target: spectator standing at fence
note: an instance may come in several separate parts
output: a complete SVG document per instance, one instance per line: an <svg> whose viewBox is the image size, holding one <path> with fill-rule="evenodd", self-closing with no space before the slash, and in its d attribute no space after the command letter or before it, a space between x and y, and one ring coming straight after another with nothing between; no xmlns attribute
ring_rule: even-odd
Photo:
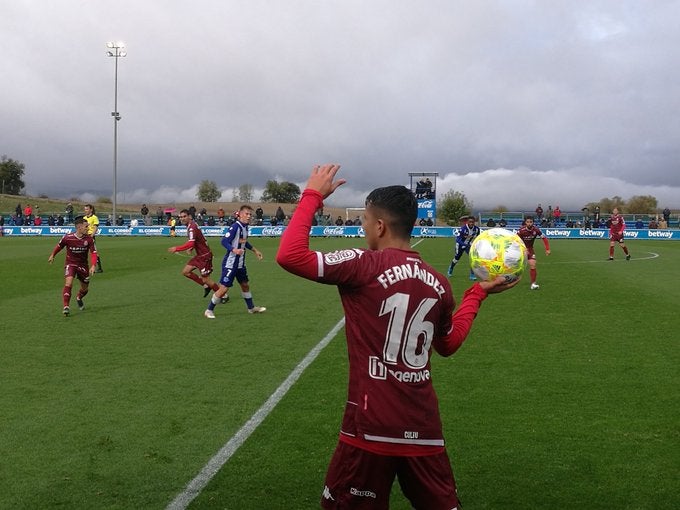
<svg viewBox="0 0 680 510"><path fill-rule="evenodd" d="M62 249L66 248L66 253L64 275L65 280L62 292L63 308L62 312L64 316L70 316L70 304L73 282L77 278L80 282L80 288L76 297L76 302L80 310L84 309L83 299L89 290L89 278L96 272L97 254L94 238L88 234L89 224L84 217L80 216L75 219L75 232L64 235L57 244L48 258L48 263L52 264L55 257ZM88 271L88 256L90 261Z"/></svg>
<svg viewBox="0 0 680 510"><path fill-rule="evenodd" d="M608 260L613 261L614 259L614 247L617 242L626 255L626 260L630 260L631 256L627 247L624 241L625 221L624 217L619 212L618 208L615 207L609 220L610 230L610 234L609 238L610 242L609 247L609 256Z"/></svg>
<svg viewBox="0 0 680 510"><path fill-rule="evenodd" d="M476 220L474 215L461 217L460 220L463 224L459 229L455 239L454 248L454 255L451 261L448 269L447 276L452 277L456 265L464 253L469 254L470 247L475 238L480 234L480 228L476 224ZM470 268L469 280L476 280L474 272Z"/></svg>
<svg viewBox="0 0 680 510"><path fill-rule="evenodd" d="M548 257L551 253L548 239L534 223L533 217L529 216L525 218L524 223L517 233L524 243L527 249L527 258L530 270L530 289L533 290L539 289L539 286L536 281L537 276L536 263L536 257L534 247L534 243L537 238L542 239L545 248L545 252Z"/></svg>
<svg viewBox="0 0 680 510"><path fill-rule="evenodd" d="M658 224L658 228L661 229L666 229L668 228L668 224L665 218L662 217L659 221Z"/></svg>
<svg viewBox="0 0 680 510"><path fill-rule="evenodd" d="M23 209L20 203L15 207L15 215L17 218L22 216L23 212Z"/></svg>
<svg viewBox="0 0 680 510"><path fill-rule="evenodd" d="M184 245L169 247L167 252L174 253L183 251L194 250L195 254L183 268L182 273L185 277L193 281L204 288L204 298L210 293L210 290L217 291L219 286L209 278L213 270L212 252L203 234L198 225L192 218L188 209L182 209L179 215L180 222L187 227L187 232L188 240ZM193 272L198 270L198 275Z"/></svg>
<svg viewBox="0 0 680 510"><path fill-rule="evenodd" d="M281 224L284 220L285 218L285 214L281 206L278 206L277 211L276 209L275 215L277 222L277 223Z"/></svg>
<svg viewBox="0 0 680 510"><path fill-rule="evenodd" d="M72 202L69 201L66 206L65 208L65 212L67 221L69 224L73 222L73 216L74 208Z"/></svg>
<svg viewBox="0 0 680 510"><path fill-rule="evenodd" d="M239 284L241 289L241 295L245 301L248 313L255 314L266 312L266 307L255 306L250 288L249 279L246 266L246 250L251 250L260 261L263 257L262 253L248 242L248 227L253 214L253 208L248 205L242 205L238 211L238 215L223 237L221 242L227 251L222 261L222 271L218 290L214 292L212 297L204 314L206 318L215 319L214 310L217 305L228 300L228 293L235 279Z"/></svg>
<svg viewBox="0 0 680 510"><path fill-rule="evenodd" d="M668 224L670 223L670 219L671 213L670 209L667 207L662 211L663 218L666 222Z"/></svg>
<svg viewBox="0 0 680 510"><path fill-rule="evenodd" d="M33 217L32 219L33 210L30 204L27 204L24 209L23 214L24 218L24 222L26 225L30 225L32 221Z"/></svg>
<svg viewBox="0 0 680 510"><path fill-rule="evenodd" d="M163 225L164 223L164 216L162 207L158 206L156 212L156 220L158 225Z"/></svg>
<svg viewBox="0 0 680 510"><path fill-rule="evenodd" d="M99 225L99 220L95 213L95 209L93 205L89 204L84 204L84 218L88 225L87 234L93 238L91 239L96 239L96 235ZM97 251L97 261L96 259L97 266L96 273L103 273L102 265L100 256Z"/></svg>
<svg viewBox="0 0 680 510"><path fill-rule="evenodd" d="M322 508L388 508L392 484L397 475L403 491L415 509L453 509L459 505L454 477L445 447L437 398L430 376L432 347L442 356L451 356L464 341L482 302L489 293L504 291L516 283L505 284L500 280L475 284L465 292L461 305L454 314L455 301L448 280L428 265L410 245L411 230L417 219L417 198L405 186L390 186L373 190L367 197L363 223L368 249L325 253L310 251L309 244L311 218L324 199L346 181L334 180L339 165L327 165L314 168L289 226L282 238L276 261L287 271L315 282L337 285L344 309L349 365L348 397L338 443L326 475L321 504Z"/></svg>
<svg viewBox="0 0 680 510"><path fill-rule="evenodd" d="M539 222L542 220L544 211L541 204L539 203L536 208L535 211L536 218Z"/></svg>
<svg viewBox="0 0 680 510"><path fill-rule="evenodd" d="M555 210L554 208L553 215L555 220L555 224L558 225L559 225L561 218L561 210L559 206L560 205L556 205Z"/></svg>
<svg viewBox="0 0 680 510"><path fill-rule="evenodd" d="M149 210L146 204L143 204L140 210L140 213L142 217L144 224L147 225L147 218L149 215Z"/></svg>

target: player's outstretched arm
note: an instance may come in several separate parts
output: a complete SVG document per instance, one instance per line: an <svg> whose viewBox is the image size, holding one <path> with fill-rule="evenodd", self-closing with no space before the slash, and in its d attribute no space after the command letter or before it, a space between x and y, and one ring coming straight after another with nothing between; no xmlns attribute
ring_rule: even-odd
<svg viewBox="0 0 680 510"><path fill-rule="evenodd" d="M320 277L317 254L309 250L309 233L311 228L313 215L323 204L323 199L327 197L346 181L342 179L334 180L340 166L332 164L316 165L313 169L299 203L288 226L284 231L276 258L277 263L287 271L314 281Z"/></svg>

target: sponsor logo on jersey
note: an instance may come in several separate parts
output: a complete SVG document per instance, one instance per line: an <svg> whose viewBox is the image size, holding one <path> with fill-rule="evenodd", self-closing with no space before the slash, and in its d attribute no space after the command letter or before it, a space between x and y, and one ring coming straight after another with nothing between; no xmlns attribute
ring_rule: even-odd
<svg viewBox="0 0 680 510"><path fill-rule="evenodd" d="M353 487L351 488L350 489L350 493L355 496L360 497L368 497L372 498L377 499L377 495L373 491L367 490L360 490Z"/></svg>
<svg viewBox="0 0 680 510"><path fill-rule="evenodd" d="M340 250L338 251L332 252L324 254L324 260L327 265L336 265L355 258L361 255L361 250Z"/></svg>
<svg viewBox="0 0 680 510"><path fill-rule="evenodd" d="M374 356L369 356L369 376L374 379L383 380L387 380L387 370L383 362L378 357Z"/></svg>
<svg viewBox="0 0 680 510"><path fill-rule="evenodd" d="M429 370L414 371L401 371L389 370L389 374L397 380L397 381L405 383L417 383L425 381L430 380L431 375Z"/></svg>

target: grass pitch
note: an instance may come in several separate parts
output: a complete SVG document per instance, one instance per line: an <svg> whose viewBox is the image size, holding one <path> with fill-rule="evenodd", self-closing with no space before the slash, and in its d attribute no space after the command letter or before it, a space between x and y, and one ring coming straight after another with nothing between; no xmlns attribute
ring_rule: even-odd
<svg viewBox="0 0 680 510"><path fill-rule="evenodd" d="M72 306L72 317L61 317L62 253L51 267L46 262L56 238L0 238L1 321L0 357L0 508L164 508L254 413L305 356L343 316L335 288L306 282L285 273L273 262L279 239L252 239L266 260L248 259L254 302L269 309L264 315L248 315L238 292L232 292L230 303L216 307L217 320L205 320L202 289L179 274L187 258L166 253L167 247L185 240L164 238L98 238L105 272L94 276L84 312ZM608 242L592 240L556 240L550 258L538 251L538 291L529 291L527 277L517 288L486 300L466 345L450 359L433 359L433 376L439 395L448 447L465 509L541 508L668 509L680 507L678 437L679 356L677 306L680 301L680 243L657 241L630 241L633 260L606 261ZM189 507L212 509L317 509L327 464L334 447L344 403L347 367L343 333L323 351L281 402ZM452 239L423 239L417 247L427 261L445 272L451 255ZM361 239L314 239L313 247L324 250L364 245ZM451 281L457 298L469 285L464 260ZM395 488L392 509L410 508ZM223 250L212 237L217 265Z"/></svg>

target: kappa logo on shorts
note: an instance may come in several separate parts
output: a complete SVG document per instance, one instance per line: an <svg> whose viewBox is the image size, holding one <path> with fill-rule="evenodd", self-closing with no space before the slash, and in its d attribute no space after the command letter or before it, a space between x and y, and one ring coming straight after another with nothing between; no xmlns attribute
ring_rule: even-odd
<svg viewBox="0 0 680 510"><path fill-rule="evenodd" d="M324 486L323 494L322 497L327 500L335 501L335 500L332 496L328 487L326 486Z"/></svg>

